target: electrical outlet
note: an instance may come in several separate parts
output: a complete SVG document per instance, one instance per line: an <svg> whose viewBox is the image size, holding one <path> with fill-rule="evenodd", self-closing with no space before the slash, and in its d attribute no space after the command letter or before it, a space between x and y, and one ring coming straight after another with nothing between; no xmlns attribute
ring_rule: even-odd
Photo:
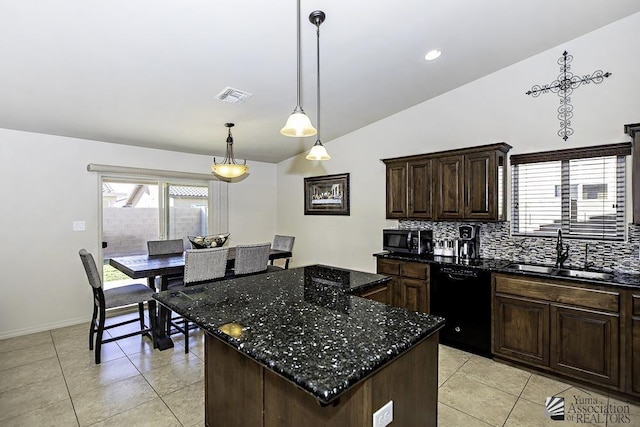
<svg viewBox="0 0 640 427"><path fill-rule="evenodd" d="M73 231L85 231L85 221L73 221Z"/></svg>
<svg viewBox="0 0 640 427"><path fill-rule="evenodd" d="M384 427L390 424L393 420L393 401L390 401L373 414L373 427Z"/></svg>

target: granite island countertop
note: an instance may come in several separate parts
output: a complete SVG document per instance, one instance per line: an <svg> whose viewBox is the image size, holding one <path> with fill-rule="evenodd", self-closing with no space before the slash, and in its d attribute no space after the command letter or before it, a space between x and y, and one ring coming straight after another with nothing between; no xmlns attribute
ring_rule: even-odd
<svg viewBox="0 0 640 427"><path fill-rule="evenodd" d="M352 295L352 293L390 281L387 276L318 265L314 265L269 273L226 280L154 294L154 298L177 313L192 321L207 332L226 342L259 364L289 380L324 404L328 404L352 387L440 329L444 324L444 318L402 309Z"/></svg>

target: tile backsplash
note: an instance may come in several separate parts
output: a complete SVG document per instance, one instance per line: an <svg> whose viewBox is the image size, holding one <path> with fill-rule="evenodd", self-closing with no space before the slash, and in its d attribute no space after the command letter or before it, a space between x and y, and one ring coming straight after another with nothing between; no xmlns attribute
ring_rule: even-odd
<svg viewBox="0 0 640 427"><path fill-rule="evenodd" d="M399 220L399 228L420 228L433 230L433 239L453 239L458 237L458 226L466 224L481 224L480 241L480 257L520 262L547 264L555 263L556 253L555 249L556 237L529 237L511 236L509 221L495 223L491 222L480 223L404 220ZM639 248L640 242L640 225L629 224L627 240L623 242L573 239L565 237L563 241L565 245L569 245L569 259L564 263L566 267L581 268L585 267L585 251L588 244L588 254L587 261L592 268L639 274L640 270Z"/></svg>

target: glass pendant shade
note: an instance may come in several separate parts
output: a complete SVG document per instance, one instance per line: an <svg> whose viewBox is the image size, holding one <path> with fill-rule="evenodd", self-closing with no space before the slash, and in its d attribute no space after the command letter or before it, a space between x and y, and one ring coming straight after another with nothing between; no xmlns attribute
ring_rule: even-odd
<svg viewBox="0 0 640 427"><path fill-rule="evenodd" d="M319 160L321 161L326 160L330 160L331 158L327 151L319 139L318 139L311 149L309 153L306 157L307 160Z"/></svg>
<svg viewBox="0 0 640 427"><path fill-rule="evenodd" d="M228 178L235 178L244 175L249 169L248 165L221 163L223 164L215 164L211 166L211 170L216 174L223 177Z"/></svg>
<svg viewBox="0 0 640 427"><path fill-rule="evenodd" d="M308 117L300 107L297 107L289 117L284 127L279 131L283 135L293 137L306 137L315 135L317 131L312 125L310 120Z"/></svg>
<svg viewBox="0 0 640 427"><path fill-rule="evenodd" d="M239 164L235 159L233 153L233 138L231 132L231 128L235 125L232 123L226 123L225 125L228 129L228 136L226 142L226 154L222 163L217 163L214 156L214 162L211 166L212 172L224 178L235 178L244 175L249 169L245 160L243 164Z"/></svg>

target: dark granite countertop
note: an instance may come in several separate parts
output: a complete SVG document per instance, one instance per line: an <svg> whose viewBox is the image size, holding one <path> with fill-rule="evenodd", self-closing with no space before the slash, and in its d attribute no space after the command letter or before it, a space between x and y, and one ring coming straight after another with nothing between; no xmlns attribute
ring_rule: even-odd
<svg viewBox="0 0 640 427"><path fill-rule="evenodd" d="M347 390L440 329L444 324L443 318L406 310L351 295L355 291L387 282L391 279L386 276L318 265L314 265L270 273L244 277L154 294L154 298L172 310L194 322L209 333L223 340L258 363L291 381L324 404L329 403Z"/></svg>
<svg viewBox="0 0 640 427"><path fill-rule="evenodd" d="M508 267L516 261L481 258L470 263L466 262L460 262L452 257L428 256L423 256L408 254L392 253L384 251L383 252L372 254L376 257L382 258L441 265L448 265L463 266L467 268L478 269L495 272L547 278L558 280L567 280L575 282L608 286L617 288L640 289L640 274L635 274L612 271L607 272L611 274L611 278L606 280L598 279L559 276L555 274L526 271Z"/></svg>

